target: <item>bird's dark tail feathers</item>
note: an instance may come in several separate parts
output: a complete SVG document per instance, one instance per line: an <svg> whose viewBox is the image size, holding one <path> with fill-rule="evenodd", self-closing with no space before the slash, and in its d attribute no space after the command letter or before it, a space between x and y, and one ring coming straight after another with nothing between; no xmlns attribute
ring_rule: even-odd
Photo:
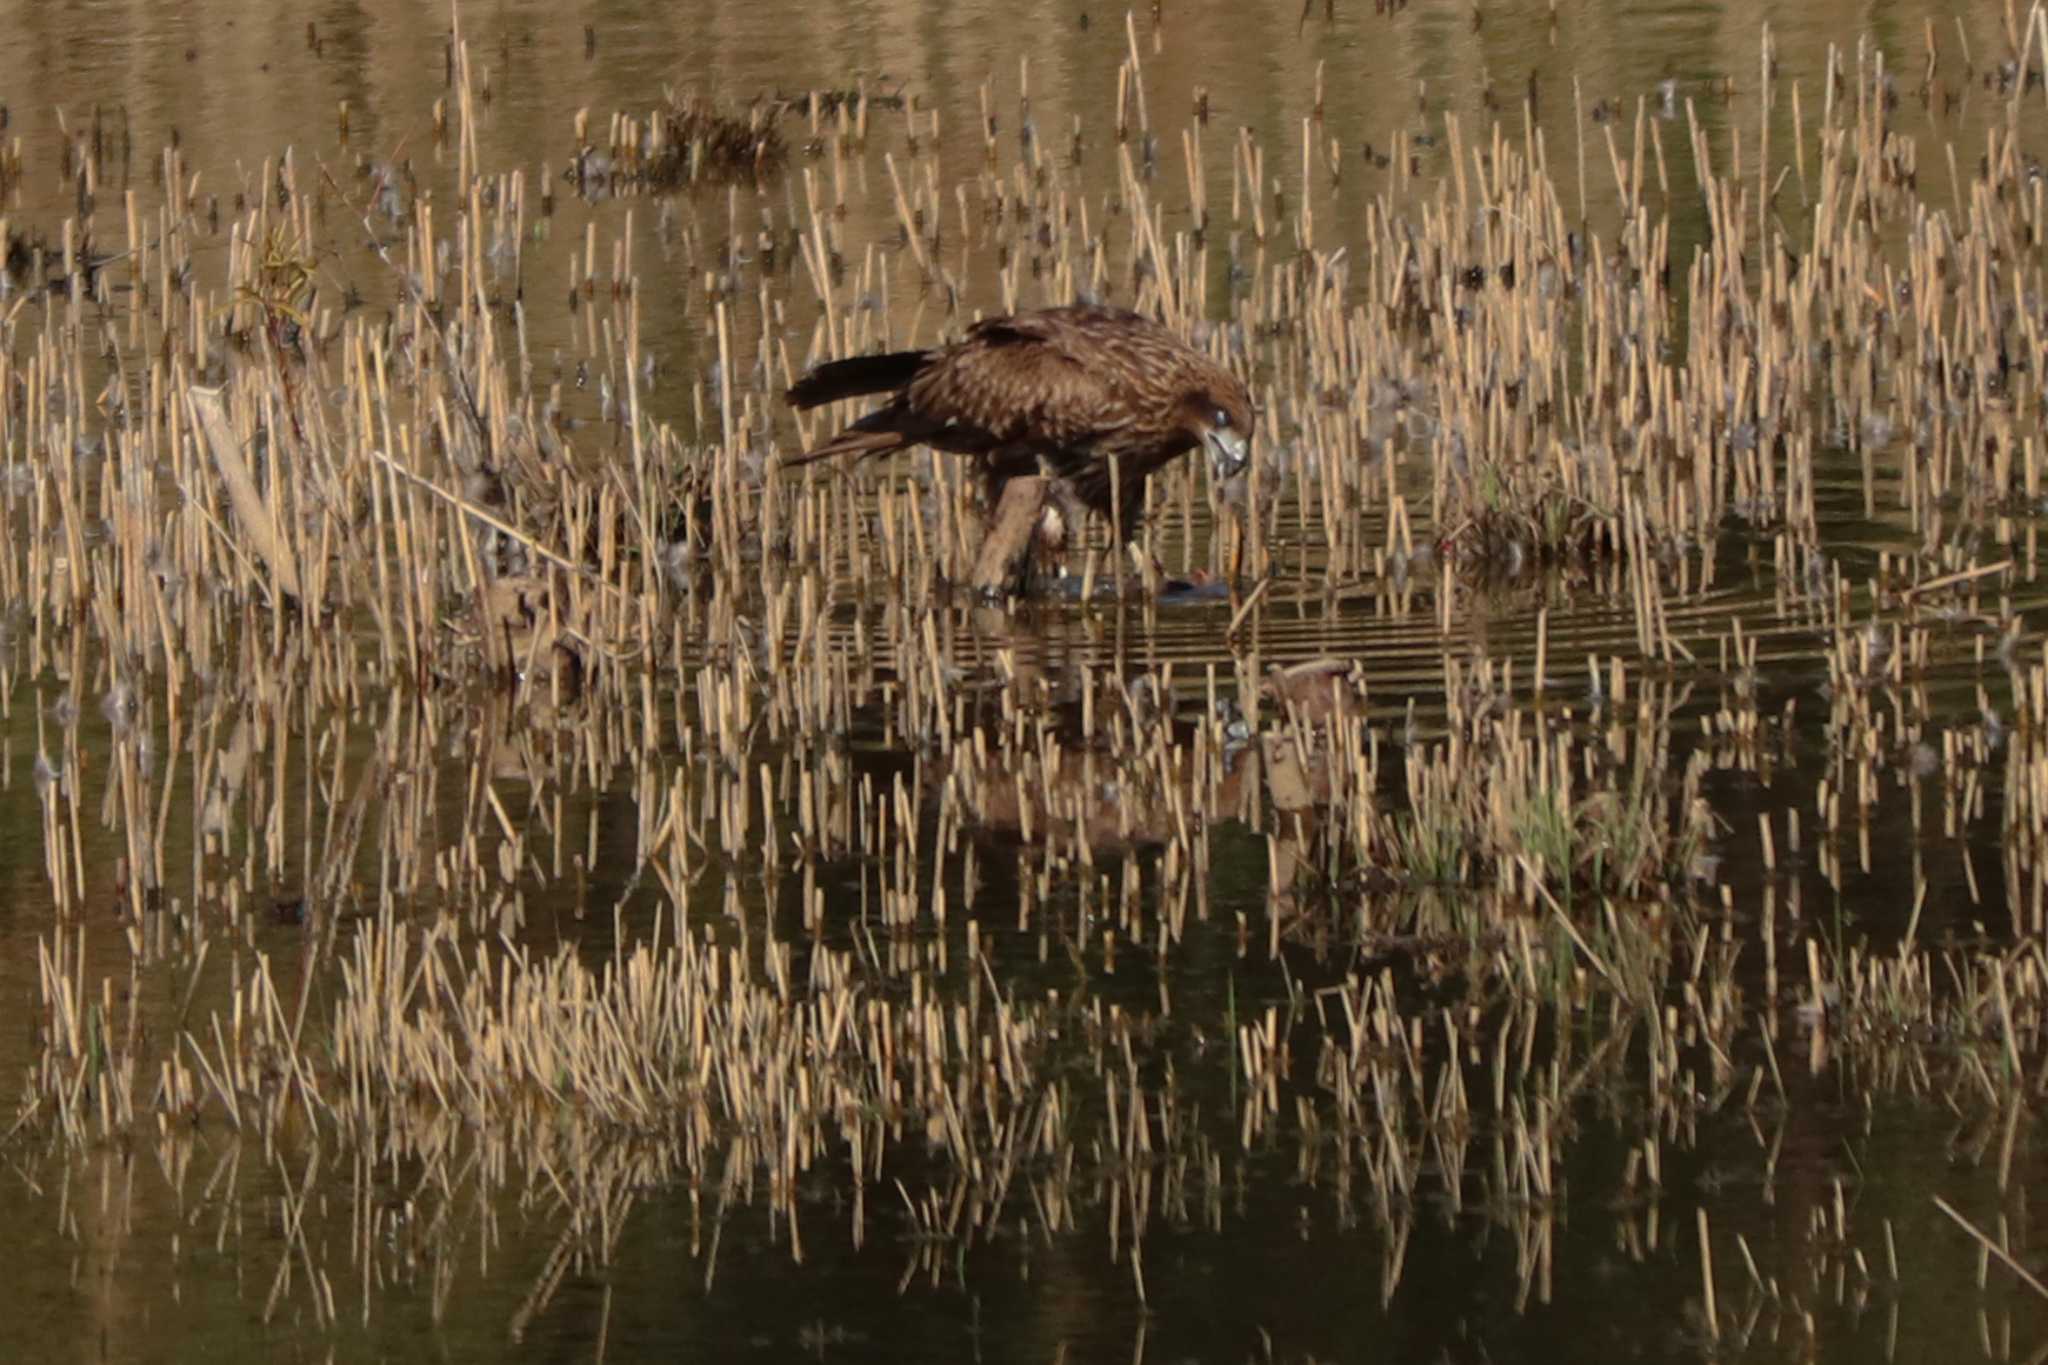
<svg viewBox="0 0 2048 1365"><path fill-rule="evenodd" d="M912 442L901 432L886 430L864 431L858 425L848 428L818 447L799 454L784 457L778 462L782 468L792 468L822 460L851 455L856 461L884 456L901 449Z"/></svg>
<svg viewBox="0 0 2048 1365"><path fill-rule="evenodd" d="M912 350L885 354L850 357L816 366L789 388L786 400L797 409L810 409L830 402L899 389L907 385L930 357L928 352Z"/></svg>

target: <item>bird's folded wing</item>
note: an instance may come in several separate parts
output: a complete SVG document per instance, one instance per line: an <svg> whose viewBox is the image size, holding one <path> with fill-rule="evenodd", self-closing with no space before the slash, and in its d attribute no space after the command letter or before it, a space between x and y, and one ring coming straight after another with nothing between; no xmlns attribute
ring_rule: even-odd
<svg viewBox="0 0 2048 1365"><path fill-rule="evenodd" d="M1094 357L1078 354L1070 336L1008 325L980 327L921 371L908 388L909 407L925 420L970 426L987 432L993 444L1028 446L1043 449L1081 446L1131 422L1133 414L1109 355Z"/></svg>

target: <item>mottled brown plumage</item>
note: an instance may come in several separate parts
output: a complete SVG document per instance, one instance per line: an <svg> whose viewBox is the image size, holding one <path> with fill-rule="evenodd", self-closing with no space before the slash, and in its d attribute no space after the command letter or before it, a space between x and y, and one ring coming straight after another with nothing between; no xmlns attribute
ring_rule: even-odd
<svg viewBox="0 0 2048 1365"><path fill-rule="evenodd" d="M790 388L787 399L797 408L894 391L889 401L822 444L784 462L791 466L838 456L875 457L920 443L979 460L993 507L1009 478L1046 471L1060 477L1084 505L1108 517L1121 510L1120 538L1134 539L1149 474L1198 445L1206 447L1218 478L1236 473L1247 461L1254 418L1249 393L1240 380L1156 322L1124 311L1084 304L983 320L944 348L846 359L819 365ZM1113 491L1113 466L1122 485Z"/></svg>

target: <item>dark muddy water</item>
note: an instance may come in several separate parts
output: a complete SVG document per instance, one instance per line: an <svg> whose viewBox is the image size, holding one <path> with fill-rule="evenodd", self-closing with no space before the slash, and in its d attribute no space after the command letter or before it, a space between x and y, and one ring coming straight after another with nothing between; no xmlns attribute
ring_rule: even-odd
<svg viewBox="0 0 2048 1365"><path fill-rule="evenodd" d="M1903 505L1900 449L1853 454L1823 435L1814 550L1734 522L1690 555L1664 600L1668 631L1691 656L1648 657L1618 573L1526 575L1446 599L1431 564L1330 589L1305 538L1235 640L1231 600L1093 607L1052 596L1010 616L947 607L964 669L1167 668L1190 706L1212 673L1332 656L1365 661L1370 724L1392 744L1455 726L1444 660L1512 660L1527 678L1544 635L1546 714L1635 724L1603 685L1618 658L1719 822L1708 896L1725 903L1752 1009L1783 1007L1795 1027L1733 1059L1741 1081L1774 1074L1775 1103L1703 1102L1672 1132L1620 1087L1556 1089L1560 1150L1548 1198L1513 1205L1490 1176L1524 1160L1506 1120L1413 1143L1414 1169L1392 1201L1358 1171L1367 1142L1299 1118L1320 1028L1316 993L1387 965L1345 929L1356 887L1328 894L1334 932L1289 932L1270 959L1269 824L1224 819L1213 835L1206 910L1165 952L1125 946L1114 968L1096 941L1019 915L1035 892L1017 829L982 829L974 877L919 831L953 911L904 950L949 954L934 980L949 999L980 991L966 928L1003 991L1065 1000L1070 1030L1045 1049L1087 1105L1106 1107L1083 1035L1107 1014L1147 1020L1147 1076L1173 1073L1194 1137L1145 1170L1096 1150L1067 1182L1033 1171L972 1237L945 1234L937 1138L862 1183L841 1151L804 1170L791 1217L651 1172L572 1237L554 1173L457 1169L431 1223L418 1159L270 1146L215 1126L75 1145L30 1121L0 1143L1 1262L14 1284L0 1339L20 1359L539 1359L1427 1361L2038 1358L2048 1313L1933 1206L1942 1195L2039 1271L2029 1216L2044 1164L2029 1113L1846 1069L1795 1025L1803 942L1993 941L2028 959L2041 872L2004 849L2004 723L2042 639L2033 508L1975 530L1977 560L2016 568L1932 628L1909 684L1885 695L1932 760L1948 737L1979 757L1966 793L1893 775L1832 849L1780 847L1790 821L1815 829L1850 735L1826 652L1872 617L1819 604L1827 573L1857 586L1926 539ZM945 173L971 177L984 159L984 87L1005 146L1026 126L1063 149L1082 122L1088 172L1114 185L1113 115L1127 16L1093 4L754 3L463 8L479 90L477 163L553 186L554 207L522 244L516 289L541 387L557 381L592 461L615 459L600 393L574 380L596 330L568 297L587 240L632 242L653 417L712 438L716 323L703 282L762 216L802 224L803 120L785 119L796 156L764 184L624 198L579 195L566 181L578 116L643 111L673 88L733 103L860 87L878 96L876 151L854 168L848 236L894 253L900 229L879 155L934 119ZM1831 50L1881 52L1906 87L1898 124L1921 140L1922 192L1947 207L1945 141L1968 167L2009 105L1985 77L2010 51L2000 7L1668 4L1245 6L1171 1L1133 16L1164 181L1182 177L1178 130L1205 97L1212 200L1228 182L1237 128L1263 140L1269 175L1298 196L1303 129L1338 144L1345 175L1315 187L1317 248L1338 247L1396 188L1371 153L1411 145L1419 183L1447 176L1442 124L1521 126L1527 96L1567 196L1607 171L1606 109L1689 100L1708 138L1756 137L1761 25L1772 26L1780 75L1818 109ZM344 205L403 164L427 193L450 180L458 152L434 127L449 88L449 12L435 6L235 6L18 6L0 57L0 99L25 169L4 205L9 227L56 243L80 204L64 141L89 129L106 144L94 209L103 249L116 251L123 196L161 200L165 145L224 206L267 191L263 168L284 155L338 186L322 298L385 307L395 286ZM131 972L130 938L115 917L56 923L34 761L67 678L12 672L0 825L0 995L0 1077L33 1067L47 1004L37 955L68 933L87 994L139 998L146 1028L171 1033L232 999L229 952L299 963L308 940L289 908L239 918L211 973ZM577 873L527 875L515 940L602 954L650 924L663 894L634 869L636 787L574 791L550 817ZM841 868L814 936L798 878L733 861L688 894L698 929L739 942L861 952L862 875ZM1271 1126L1241 1128L1233 1033L1273 1010L1298 1059ZM765 309L743 288L730 320L746 338L786 328L800 355L816 308L793 259ZM912 740L854 727L849 761L878 778L941 770ZM1565 1016L1533 1030L1532 1050L1585 1060L1611 1021ZM1418 971L1402 980L1430 1025L1492 1007ZM962 248L957 271L971 306L997 306L1000 268ZM1706 208L1679 195L1671 211L1674 260L1708 239ZM1952 99L1913 99L1928 32L1943 46ZM1153 854L1119 848L1074 879L1159 876ZM206 835L178 793L171 860L199 864ZM849 641L886 612L847 589L832 620ZM450 794L466 786L482 740L434 756ZM1709 1214L1719 1321L1704 1311L1699 1211ZM113 820L80 859L104 870L124 851ZM1486 1088L1492 1036L1449 1069ZM1385 892L1423 935L1432 892ZM1775 933L1786 981L1767 998L1760 942ZM1718 715L1758 715L1762 738L1730 743ZM1793 165L1791 116L1780 108L1772 164ZM2048 149L2035 88L2023 125L2031 151ZM1680 112L1665 123L1673 164L1691 165ZM106 752L105 719L87 710L83 752ZM193 886L178 913L229 916ZM1759 648L1753 671L1728 657L1736 631ZM1653 1049L1648 1025L1614 1045L1627 1057ZM1212 315L1233 306L1220 261ZM1661 1185L1635 1174L1655 1145Z"/></svg>

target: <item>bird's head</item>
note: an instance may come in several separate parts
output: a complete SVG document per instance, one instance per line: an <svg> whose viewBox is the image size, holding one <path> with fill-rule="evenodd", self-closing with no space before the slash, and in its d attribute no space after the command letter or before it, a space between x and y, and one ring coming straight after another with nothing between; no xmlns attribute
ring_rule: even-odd
<svg viewBox="0 0 2048 1365"><path fill-rule="evenodd" d="M1214 478L1220 482L1241 472L1249 464L1255 415L1248 390L1235 377L1226 374L1190 394L1184 404L1188 425L1207 455Z"/></svg>

